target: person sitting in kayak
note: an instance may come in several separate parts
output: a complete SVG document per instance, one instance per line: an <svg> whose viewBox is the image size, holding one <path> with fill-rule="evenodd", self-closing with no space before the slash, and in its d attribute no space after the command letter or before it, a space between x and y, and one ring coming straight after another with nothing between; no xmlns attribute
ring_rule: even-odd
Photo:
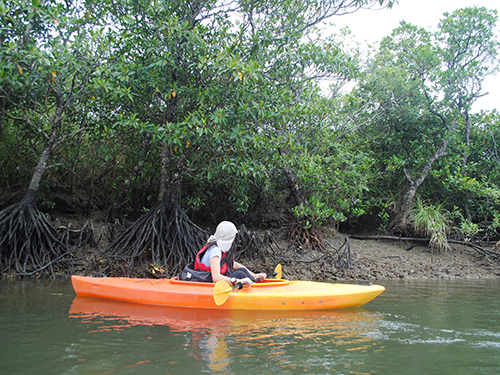
<svg viewBox="0 0 500 375"><path fill-rule="evenodd" d="M236 246L236 244L234 240L238 231L236 227L232 222L226 221L222 221L217 227L215 234L209 237L207 244L196 255L195 262L185 267L181 276L181 280L215 282L224 280L234 285L238 283L249 285L256 280L263 279L267 277L266 273L254 273L249 270L243 265L233 260Z"/></svg>

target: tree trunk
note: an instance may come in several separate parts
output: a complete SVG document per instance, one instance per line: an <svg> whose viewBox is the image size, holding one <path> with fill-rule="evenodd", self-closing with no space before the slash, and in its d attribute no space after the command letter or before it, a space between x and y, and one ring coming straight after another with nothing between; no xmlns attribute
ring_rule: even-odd
<svg viewBox="0 0 500 375"><path fill-rule="evenodd" d="M174 168L172 168L170 149L167 143L164 143L161 152L161 174L160 183L161 185L159 191L158 200L161 201L167 200L171 203L177 204L179 203L182 191L182 183L186 168L187 162L192 153L191 148L186 148L180 156Z"/></svg>
<svg viewBox="0 0 500 375"><path fill-rule="evenodd" d="M465 128L464 137L466 148L463 155L462 165L463 165L462 171L462 175L466 177L467 175L467 169L468 159L470 147L470 140L471 124L469 115L468 111L465 107L461 113L462 117L464 121ZM469 222L472 222L472 217L469 206L467 200L468 202L467 196L467 192L466 194L464 205L464 209L466 218Z"/></svg>
<svg viewBox="0 0 500 375"><path fill-rule="evenodd" d="M136 265L159 264L165 267L167 274L172 276L181 271L183 266L192 259L207 238L207 234L189 219L179 205L183 177L186 171L186 164L191 152L191 148L186 148L177 161L177 165L173 168L169 145L164 141L161 152L161 183L158 201L150 211L142 216L132 225L126 228L108 248L114 258L118 262L125 260L124 266L127 273L134 272Z"/></svg>
<svg viewBox="0 0 500 375"><path fill-rule="evenodd" d="M55 112L51 119L51 134L42 133L45 137L45 143L37 165L33 174L26 194L20 203L12 205L0 212L0 263L2 267L0 271L10 274L14 272L21 275L30 275L43 270L56 261L60 261L63 256L67 255L66 260L70 260L73 256L66 253L67 249L66 244L60 240L61 236L47 218L37 209L36 198L42 178L51 156L51 152L56 142L64 108L64 104L59 95Z"/></svg>
<svg viewBox="0 0 500 375"><path fill-rule="evenodd" d="M159 190L158 201L163 201L166 196L168 192L168 186L170 183L171 178L170 177L170 157L169 146L167 142L163 142L160 154L160 185Z"/></svg>
<svg viewBox="0 0 500 375"><path fill-rule="evenodd" d="M292 191L292 194L299 208L304 206L306 203L296 179L294 174L290 167L286 161L283 161L283 163L282 170L286 177ZM284 151L280 150L279 149L279 153L282 157Z"/></svg>
<svg viewBox="0 0 500 375"><path fill-rule="evenodd" d="M53 142L46 142L46 143L40 156L38 163L32 176L31 181L29 185L28 190L23 200L24 203L28 203L30 204L35 203L41 180L49 162L52 148Z"/></svg>
<svg viewBox="0 0 500 375"><path fill-rule="evenodd" d="M414 179L407 168L404 169L405 175L410 184L410 186L404 197L399 210L395 217L389 224L387 228L389 232L405 228L407 220L413 204L418 188L424 181L430 172L435 161L446 154L447 147L451 139L451 134L442 140L440 147L436 151L422 169L418 178ZM457 121L454 121L449 133L454 133L458 125Z"/></svg>
<svg viewBox="0 0 500 375"><path fill-rule="evenodd" d="M289 236L291 241L295 243L299 247L303 249L311 249L321 251L325 251L325 244L322 235L318 230L314 216L304 215L304 217L297 218L297 221L292 222ZM306 201L300 190L299 185L292 170L286 161L283 160L282 170L286 177L292 191L292 194L300 210L307 205ZM304 222L309 222L310 225L304 226ZM279 152L282 157L283 151L280 148Z"/></svg>
<svg viewBox="0 0 500 375"><path fill-rule="evenodd" d="M51 130L50 134L46 136L46 141L34 172L31 179L26 196L22 199L24 203L34 203L39 189L40 183L51 157L52 149L57 139L57 133L61 123L64 110L64 105L59 95L57 98L57 107L53 117L51 119Z"/></svg>
<svg viewBox="0 0 500 375"><path fill-rule="evenodd" d="M303 207L306 203L304 198L300 190L299 186L297 182L294 174L289 165L285 162L282 168L283 172L285 175L291 188L292 192L292 194L296 202L299 207Z"/></svg>

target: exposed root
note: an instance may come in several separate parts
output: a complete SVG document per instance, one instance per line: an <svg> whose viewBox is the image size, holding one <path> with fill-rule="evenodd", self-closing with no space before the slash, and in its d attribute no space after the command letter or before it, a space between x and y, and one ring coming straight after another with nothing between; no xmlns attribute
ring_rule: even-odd
<svg viewBox="0 0 500 375"><path fill-rule="evenodd" d="M128 225L128 224L125 219L122 221L115 219L113 223L109 221L107 221L107 231L103 231L102 235L106 236L107 241L111 243L118 237L118 235L124 231Z"/></svg>
<svg viewBox="0 0 500 375"><path fill-rule="evenodd" d="M270 232L266 231L262 240L254 231L249 231L243 226L238 237L237 258L242 257L249 260L255 261L256 256L259 257L263 266L267 266L266 261L271 260L273 267L280 263L286 264L301 263L317 263L324 271L341 270L346 270L352 268L350 245L349 241L346 237L344 244L338 249L325 241L324 248L320 251L304 251L304 247L296 243L289 243L286 249L280 246L274 235Z"/></svg>
<svg viewBox="0 0 500 375"><path fill-rule="evenodd" d="M72 224L68 224L67 226L58 226L57 229L60 234L60 239L65 245L67 249L81 248L86 246L97 247L99 241L95 238L94 229L93 225L91 221L88 221L83 224L82 228L73 228Z"/></svg>
<svg viewBox="0 0 500 375"><path fill-rule="evenodd" d="M23 200L19 203L11 206L0 212L0 273L12 275L16 274L23 275L33 274L42 270L46 270L54 276L55 266L62 268L64 263L60 260L67 255L68 251L56 229L45 215L40 212L33 201L29 202Z"/></svg>
<svg viewBox="0 0 500 375"><path fill-rule="evenodd" d="M243 257L249 259L254 260L257 254L261 259L261 260L265 261L267 250L269 243L270 233L266 230L264 241L260 239L255 231L248 231L243 224L239 229L239 233L236 239L237 243L236 258Z"/></svg>
<svg viewBox="0 0 500 375"><path fill-rule="evenodd" d="M326 243L331 253L330 257L332 257L334 261L336 268L340 270L346 270L351 268L352 266L350 246L350 243L347 237L346 237L343 245L338 249L334 248L332 245L327 242Z"/></svg>
<svg viewBox="0 0 500 375"><path fill-rule="evenodd" d="M109 247L106 251L111 262L109 272L112 276L114 274L131 276L132 270L143 273L135 276L148 276L152 266L165 270L165 275L172 276L178 274L187 263L193 259L197 251L201 248L208 237L207 233L193 223L178 205L159 202L146 214L141 217L132 225L126 228Z"/></svg>
<svg viewBox="0 0 500 375"><path fill-rule="evenodd" d="M290 226L289 237L289 241L296 244L300 248L306 250L325 251L326 248L323 237L314 224L305 225L304 221L293 221Z"/></svg>
<svg viewBox="0 0 500 375"><path fill-rule="evenodd" d="M487 249L476 244L472 243L468 243L467 245L474 249L480 256L484 257L485 260L489 262L493 261L497 263L500 259L500 252L496 246L492 249Z"/></svg>

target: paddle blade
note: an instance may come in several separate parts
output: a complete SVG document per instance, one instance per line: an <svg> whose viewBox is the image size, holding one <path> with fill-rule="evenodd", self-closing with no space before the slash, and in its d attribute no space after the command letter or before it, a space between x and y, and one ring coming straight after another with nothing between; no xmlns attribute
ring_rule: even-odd
<svg viewBox="0 0 500 375"><path fill-rule="evenodd" d="M278 264L275 269L276 276L274 277L277 279L281 279L282 275L282 268L281 264Z"/></svg>
<svg viewBox="0 0 500 375"><path fill-rule="evenodd" d="M214 301L218 307L219 306L223 304L224 304L227 300L232 289L231 285L227 282L223 280L220 280L215 284L214 289Z"/></svg>

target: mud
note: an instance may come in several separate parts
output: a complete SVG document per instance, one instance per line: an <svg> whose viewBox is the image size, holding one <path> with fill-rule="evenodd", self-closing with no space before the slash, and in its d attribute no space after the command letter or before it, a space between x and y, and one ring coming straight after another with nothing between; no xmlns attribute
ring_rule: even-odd
<svg viewBox="0 0 500 375"><path fill-rule="evenodd" d="M347 238L350 245L351 265L348 269L340 270L331 262L318 262L308 263L297 261L283 264L283 277L290 279L317 280L364 280L371 281L397 279L483 279L500 277L500 268L498 263L489 260L478 254L471 248L460 245L452 246L452 250L444 252L432 251L428 246L416 245L412 247L398 241L353 239L344 234L338 234L333 238L325 238L334 248L340 248ZM246 264L251 268L258 268L263 266L262 262L250 262ZM309 258L318 257L322 254L308 254ZM409 246L411 250L406 250Z"/></svg>

